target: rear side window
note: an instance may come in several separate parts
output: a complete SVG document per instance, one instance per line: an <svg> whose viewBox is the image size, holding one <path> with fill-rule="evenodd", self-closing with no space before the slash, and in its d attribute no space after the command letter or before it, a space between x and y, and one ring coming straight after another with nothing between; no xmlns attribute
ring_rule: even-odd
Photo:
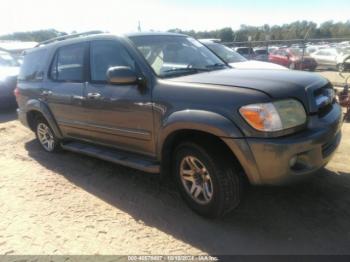
<svg viewBox="0 0 350 262"><path fill-rule="evenodd" d="M42 49L37 51L31 52L24 56L23 63L21 66L20 72L18 78L18 80L25 81L39 81L43 80L44 75L44 71L47 55L47 51L46 49Z"/></svg>
<svg viewBox="0 0 350 262"><path fill-rule="evenodd" d="M50 74L50 78L57 81L76 82L82 82L84 79L84 59L86 44L85 43L81 44L77 44L63 47L59 48L55 56L51 66Z"/></svg>
<svg viewBox="0 0 350 262"><path fill-rule="evenodd" d="M99 41L95 41L91 42L90 60L91 66L91 81L103 82L107 81L107 74L106 76L107 71L110 67L119 66L127 66L134 70L135 70L135 61L131 57L124 47L119 43L115 41L105 40L101 40Z"/></svg>

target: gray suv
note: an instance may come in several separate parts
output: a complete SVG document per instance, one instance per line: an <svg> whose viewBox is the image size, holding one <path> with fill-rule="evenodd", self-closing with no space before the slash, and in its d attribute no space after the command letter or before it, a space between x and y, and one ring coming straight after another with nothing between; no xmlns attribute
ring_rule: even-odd
<svg viewBox="0 0 350 262"><path fill-rule="evenodd" d="M262 70L232 69L198 41L185 35L165 33L138 33L120 37L106 34L81 34L54 39L43 43L27 52L18 78L17 101L19 105L18 115L22 123L34 131L41 146L48 152L55 152L61 149L77 152L148 172L174 178L184 199L193 210L206 217L220 217L239 205L245 179L252 184L279 184L311 174L323 167L331 158L341 140L342 111L335 99L333 86L318 74L283 70Z"/></svg>

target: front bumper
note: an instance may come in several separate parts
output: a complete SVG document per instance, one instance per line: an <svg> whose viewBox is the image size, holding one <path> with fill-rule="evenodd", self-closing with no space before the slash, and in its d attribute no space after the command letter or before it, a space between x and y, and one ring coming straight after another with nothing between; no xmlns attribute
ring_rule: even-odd
<svg viewBox="0 0 350 262"><path fill-rule="evenodd" d="M310 122L313 124L307 130L293 135L279 138L245 138L245 143L241 140L238 144L236 140L223 139L226 143L236 155L249 179L252 184L282 184L292 180L312 174L327 164L334 154L340 142L341 138L342 115L341 108L336 104L331 112L326 116L321 119L316 116L312 116ZM292 158L296 156L296 163L293 164Z"/></svg>

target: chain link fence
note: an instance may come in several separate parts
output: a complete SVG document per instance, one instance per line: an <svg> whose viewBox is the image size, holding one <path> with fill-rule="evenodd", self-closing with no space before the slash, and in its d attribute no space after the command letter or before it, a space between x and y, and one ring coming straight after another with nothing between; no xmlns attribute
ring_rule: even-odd
<svg viewBox="0 0 350 262"><path fill-rule="evenodd" d="M301 59L300 68L295 69L302 69L302 65L304 62L305 57L309 55L308 49L313 46L319 46L323 45L325 49L326 48L336 48L344 50L345 53L350 53L350 37L343 38L313 38L301 39L279 40L251 41L235 42L223 42L223 44L229 47L234 48L244 47L248 48L248 54L247 59L254 59L254 48L261 48L266 49L268 53L272 48L276 49L283 48L298 48L301 52ZM350 57L345 62L350 64Z"/></svg>

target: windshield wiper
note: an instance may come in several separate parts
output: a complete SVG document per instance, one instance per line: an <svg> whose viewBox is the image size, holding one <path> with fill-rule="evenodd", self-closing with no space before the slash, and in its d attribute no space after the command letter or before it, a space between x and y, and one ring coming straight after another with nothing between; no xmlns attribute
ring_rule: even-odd
<svg viewBox="0 0 350 262"><path fill-rule="evenodd" d="M163 71L164 76L178 75L185 74L193 74L201 72L207 72L211 70L204 68L173 68L171 69L170 69Z"/></svg>
<svg viewBox="0 0 350 262"><path fill-rule="evenodd" d="M200 72L209 71L208 69L204 68L197 68L187 67L185 68L174 68L163 71L164 73L173 72L180 72L184 71L187 72L185 71L192 72Z"/></svg>
<svg viewBox="0 0 350 262"><path fill-rule="evenodd" d="M220 69L227 66L225 65L227 64L221 63L216 63L214 64L205 66L207 67L205 68L212 69Z"/></svg>

